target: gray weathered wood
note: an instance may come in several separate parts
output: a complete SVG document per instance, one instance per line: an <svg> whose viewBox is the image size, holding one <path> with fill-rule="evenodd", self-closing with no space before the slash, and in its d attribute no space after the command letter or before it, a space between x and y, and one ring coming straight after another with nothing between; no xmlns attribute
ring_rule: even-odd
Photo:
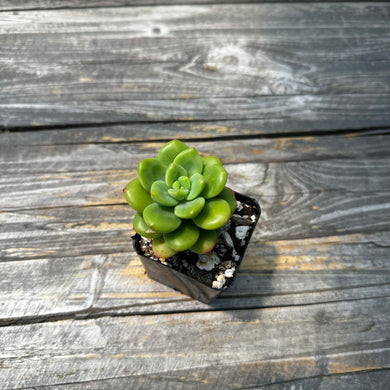
<svg viewBox="0 0 390 390"><path fill-rule="evenodd" d="M46 139L47 131L35 132L8 133L6 142L0 145L0 169L3 175L29 175L37 173L54 173L108 171L121 170L134 170L141 159L157 156L159 149L166 143L161 141L127 142L118 139L108 131L95 133L88 140L88 132L83 142L76 136L70 145L71 138L67 138L68 131L57 131ZM225 164L262 163L278 162L319 161L327 159L337 159L360 160L368 158L387 158L390 145L390 137L383 135L372 135L360 137L353 133L341 136L312 136L264 138L235 139L198 141L185 138L187 132L177 134L178 138L200 151L204 155L218 155ZM227 136L227 131L223 128L223 134ZM30 137L29 134L36 134L36 137Z"/></svg>
<svg viewBox="0 0 390 390"><path fill-rule="evenodd" d="M2 35L3 75L0 97L0 124L6 128L63 124L147 121L214 120L257 119L263 122L263 127L279 126L283 128L315 126L315 122L328 121L328 127L353 128L388 126L389 54L387 48L389 37L389 7L385 4L340 4L247 4L200 6L101 8L89 10L30 11L16 16L11 12L3 12L0 31Z"/></svg>
<svg viewBox="0 0 390 390"><path fill-rule="evenodd" d="M376 136L372 138L343 137L339 138L307 138L296 140L248 140L235 143L229 141L217 143L193 144L200 147L200 151L214 154L217 149L230 174L229 183L238 191L247 192L257 197L269 196L273 197L278 196L281 203L297 195L312 192L311 203L317 196L320 200L325 192L338 196L337 191L351 192L352 198L364 197L367 192L376 192L378 196L389 190L388 137ZM64 146L44 147L18 147L14 149L7 147L3 149L4 158L0 158L0 163L4 173L0 180L1 191L5 194L0 200L1 210L10 210L62 206L82 206L123 203L123 196L120 191L128 181L136 175L135 169L140 159L153 156L162 143L144 145L76 145L69 148ZM243 174L244 169L251 171ZM100 157L96 163L96 156Z"/></svg>
<svg viewBox="0 0 390 390"><path fill-rule="evenodd" d="M78 321L65 321L1 328L0 336L3 347L0 352L1 363L0 372L5 388L31 387L127 377L132 388L148 388L148 383L159 379L170 388L181 388L187 383L194 388L206 388L221 389L257 386L288 380L389 368L390 357L389 330L389 297L356 301L260 310L243 310L219 312L117 317Z"/></svg>
<svg viewBox="0 0 390 390"><path fill-rule="evenodd" d="M386 390L390 381L390 369L384 369L382 370L369 370L366 372L360 372L348 374L336 374L320 376L312 378L281 382L282 383L269 384L259 387L254 387L253 390L279 390L304 389L338 389L349 390L364 389L371 390L369 389Z"/></svg>
<svg viewBox="0 0 390 390"><path fill-rule="evenodd" d="M232 184L242 191L250 193L260 200L263 210L261 221L250 246L237 283L212 307L226 308L296 304L366 298L378 296L378 285L382 295L386 295L390 281L388 271L388 201L389 197L388 170L388 136L345 136L309 137L200 142L192 144L204 153L223 152ZM2 147L0 157L4 189L3 210L14 206L15 210L1 213L1 258L12 262L1 263L0 268L4 277L3 290L11 292L4 296L2 322L83 315L169 311L180 305L181 310L209 310L208 305L202 305L149 280L131 248L130 237L132 211L123 202L120 190L134 170L139 159L154 156L163 143L111 144L112 140L108 134L108 144L81 144L67 145ZM14 280L23 280L31 274L30 283L10 288ZM87 182L97 185L95 201L89 206L93 190ZM241 171L244 166L255 175L243 179ZM8 134L10 140L19 138L20 134ZM128 164L129 170L119 169L123 164ZM19 186L23 191L9 191ZM114 201L122 204L105 205ZM48 195L42 198L40 191Z"/></svg>
<svg viewBox="0 0 390 390"><path fill-rule="evenodd" d="M268 383L262 386L251 386L250 390L275 390L310 389L354 390L359 389L369 390L373 389L380 390L388 390L388 386L390 379L390 369L379 369L377 370L369 370L365 372L356 372L348 374L327 374L314 376L310 378L291 380L287 380L275 383ZM138 376L135 378L131 376L111 379L107 379L78 383L50 386L39 387L39 389L47 390L51 390L52 388L68 390L90 389L97 390L108 390L126 387L137 388L142 388L146 385L149 390L160 390L162 385L172 389L182 389L184 385L186 389L219 388L217 383L210 384L211 380L200 380L199 376L191 383L185 382L185 375L180 378L168 378L144 376Z"/></svg>
<svg viewBox="0 0 390 390"><path fill-rule="evenodd" d="M134 214L126 204L117 206L52 208L1 213L1 257L2 261L64 256L74 256L101 253L127 252L132 218ZM315 195L303 194L289 195L285 197L261 197L260 202L263 208L261 223L261 236L263 240L279 240L297 238L304 238L339 235L355 233L374 233L378 231L385 231L389 228L388 209L389 193L381 195L368 193L364 196L354 196L341 192L334 194ZM289 224L282 224L287 217Z"/></svg>
<svg viewBox="0 0 390 390"><path fill-rule="evenodd" d="M116 122L149 122L192 121L229 120L244 120L248 119L257 120L264 132L267 127L290 130L290 123L294 130L300 127L307 128L318 128L323 129L325 125L319 122L326 122L326 126L329 130L361 129L372 127L389 127L390 115L387 109L390 104L390 99L388 94L375 95L352 94L354 95L310 95L227 98L222 99L208 98L177 100L130 100L75 102L74 99L64 104L52 103L0 103L0 120L2 127L7 129L59 125L102 124Z"/></svg>
<svg viewBox="0 0 390 390"><path fill-rule="evenodd" d="M59 1L33 0L8 2L0 0L0 309L0 389L12 389L244 389L387 389L390 378L390 245L390 157L389 152L390 104L390 6L384 2L328 2L268 4L250 1L196 0L190 4L177 0L145 0L127 0ZM173 138L183 139L204 153L220 155L229 173L229 185L260 200L263 212L234 285L211 304L205 305L148 279L130 241L132 212L123 199L121 189L135 174L139 159L154 156L163 143Z"/></svg>
<svg viewBox="0 0 390 390"><path fill-rule="evenodd" d="M322 121L312 123L310 127L303 127L296 122L290 122L288 131L281 127L281 123L264 128L264 123L260 120L227 121L195 122L141 123L121 125L107 125L72 127L67 127L66 131L57 129L26 131L4 131L0 133L0 156L8 150L10 146L34 146L53 145L111 144L145 142L154 142L168 141L172 139L180 139L187 142L194 143L203 140L212 142L216 139L233 138L238 141L247 137L256 138L253 142L261 142L260 139L271 137L275 139L280 138L282 143L284 137L310 137L314 131L322 135L331 134L347 134L349 139L355 136L374 135L384 135L390 133L390 128L355 130L333 131L328 122ZM346 145L346 141L342 138L337 138L338 142L334 143L333 150L341 141L345 147L343 153L349 153L350 147ZM367 138L367 142L379 144L374 138ZM284 148L279 148L279 155L283 152ZM327 138L331 143L332 137ZM304 138L303 143L308 139ZM306 151L301 149L301 153ZM337 125L335 120L334 125Z"/></svg>
<svg viewBox="0 0 390 390"><path fill-rule="evenodd" d="M388 385L390 381L390 369L379 369L359 372L355 372L348 374L327 374L314 376L310 378L291 380L288 379L277 383L268 383L261 386L251 386L250 390L272 390L313 389L355 390L360 389L369 390L373 389L380 390L388 390ZM126 387L139 388L146 386L151 390L159 390L164 386L171 389L182 389L184 385L186 389L198 389L202 388L219 389L218 384L213 382L207 377L207 382L200 380L199 376L191 383L185 382L185 373L181 372L184 375L180 378L176 378L141 376L126 376L117 378L76 383L60 385L39 387L38 390L50 390L54 387L55 389L74 390L86 389L101 390L108 390ZM213 371L210 370L209 374Z"/></svg>
<svg viewBox="0 0 390 390"><path fill-rule="evenodd" d="M273 239L300 238L352 233L384 231L389 227L389 177L388 137L353 137L264 140L249 140L238 142L199 143L200 151L213 153L215 148L226 151L226 159L230 185L238 191L252 195L259 200L263 208L262 223L263 239ZM10 260L37 258L44 256L71 256L96 253L103 250L105 254L128 249L126 243L129 225L133 212L124 203L121 189L136 174L135 170L138 159L152 156L161 145L151 143L144 146L118 145L75 145L68 149L62 145L46 149L38 147L17 149L9 153L5 150L2 162L5 175L0 180L3 196L0 200L3 212L1 216L3 237L2 258ZM122 164L129 164L127 169L114 169ZM100 159L95 165L95 155L100 155ZM27 227L26 234L19 233ZM100 240L103 233L106 240ZM243 169L249 171L243 175ZM284 223L287 217L289 224Z"/></svg>
<svg viewBox="0 0 390 390"><path fill-rule="evenodd" d="M52 9L75 8L83 8L106 7L130 6L169 5L188 5L188 2L184 0L115 0L115 3L111 0L89 0L87 3L86 0L0 0L0 11L6 11L13 10L17 11L43 9L41 10ZM259 0L191 0L191 4L212 4L235 3L257 3ZM308 2L312 3L317 2L334 2L335 0L302 0L299 2ZM383 2L387 0L365 0L365 2ZM282 2L282 0L267 0L267 2ZM295 2L295 0L283 0L283 2ZM352 2L356 0L344 0L344 2Z"/></svg>
<svg viewBox="0 0 390 390"><path fill-rule="evenodd" d="M210 305L199 303L149 279L145 273L142 265L132 248L128 237L124 253L114 252L105 254L102 249L96 254L68 257L48 253L35 260L6 262L0 262L0 271L2 276L0 302L0 325L17 321L34 322L49 318L67 318L78 316L171 312L176 310L191 311L310 304L324 302L364 299L390 295L390 270L388 262L389 249L387 245L389 238L389 233L366 235L349 235L312 239L273 241L264 242L259 229L249 247L235 284Z"/></svg>
<svg viewBox="0 0 390 390"><path fill-rule="evenodd" d="M381 27L376 33L367 28L342 30L331 28L327 37L320 40L308 36L308 29L303 28L293 34L288 29L281 31L270 29L254 37L247 30L229 38L239 43L221 43L221 37L207 31L197 37L131 38L124 32L116 32L117 37L105 36L109 33L97 32L98 39L89 32L81 32L77 39L63 34L59 36L64 43L59 45L57 33L47 34L35 32L26 43L25 32L20 35L5 34L3 67L4 77L0 102L11 104L56 103L60 105L75 100L81 102L104 100L108 103L117 100L131 101L138 100L188 99L280 95L372 93L377 94L388 92L390 88L388 80L390 56L384 48L390 42L390 31ZM334 38L342 34L345 39L334 46ZM367 56L372 59L367 66ZM109 46L114 39L113 49ZM99 55L99 62L93 59ZM123 53L130 44L130 49ZM332 54L327 53L332 47ZM171 50L166 50L174 44Z"/></svg>
<svg viewBox="0 0 390 390"><path fill-rule="evenodd" d="M3 260L14 260L63 255L70 256L92 254L99 252L110 253L116 250L122 252L127 249L127 240L134 212L126 205L87 207L58 207L52 208L56 201L49 199L45 204L49 208L8 211L0 214L2 222L1 229L2 244L0 251ZM252 190L249 194L259 200L263 211L261 225L263 240L274 240L318 237L330 235L369 233L385 231L389 229L389 191L380 193L370 192L363 194L356 194L343 191L292 193L287 193L280 196L264 196ZM235 189L245 192L245 186L236 186ZM26 197L32 196L26 191ZM288 219L288 224L282 223Z"/></svg>

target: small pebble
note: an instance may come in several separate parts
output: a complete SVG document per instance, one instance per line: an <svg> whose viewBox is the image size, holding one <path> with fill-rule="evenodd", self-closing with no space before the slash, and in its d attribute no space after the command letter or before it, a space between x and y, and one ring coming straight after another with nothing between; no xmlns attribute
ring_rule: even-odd
<svg viewBox="0 0 390 390"><path fill-rule="evenodd" d="M227 245L233 248L234 247L234 243L233 243L232 239L228 233L229 232L224 232L224 235L223 236L225 241Z"/></svg>
<svg viewBox="0 0 390 390"><path fill-rule="evenodd" d="M220 258L217 256L215 252L211 252L207 254L203 254L199 255L199 259L196 265L198 268L203 270L210 271L218 264L220 263Z"/></svg>
<svg viewBox="0 0 390 390"><path fill-rule="evenodd" d="M235 234L237 238L237 239L241 240L245 239L246 236L250 228L249 226L237 226L235 229Z"/></svg>
<svg viewBox="0 0 390 390"><path fill-rule="evenodd" d="M217 289L221 289L225 283L225 276L221 274L219 274L216 281L213 281L212 287Z"/></svg>
<svg viewBox="0 0 390 390"><path fill-rule="evenodd" d="M233 268L226 269L224 275L226 278L230 278L234 276L235 268L236 267L231 267Z"/></svg>

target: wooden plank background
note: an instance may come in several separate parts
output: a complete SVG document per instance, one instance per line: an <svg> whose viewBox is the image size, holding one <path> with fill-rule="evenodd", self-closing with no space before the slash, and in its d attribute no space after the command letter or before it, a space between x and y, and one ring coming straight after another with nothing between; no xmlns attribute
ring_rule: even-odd
<svg viewBox="0 0 390 390"><path fill-rule="evenodd" d="M171 5L184 5L189 4L184 0L88 0L88 3L84 0L0 0L0 11L6 10L22 11L27 10L50 9L79 8L112 7L130 6ZM191 4L204 4L243 3L258 3L258 0L191 0ZM340 0L328 0L324 1L320 0L301 0L302 3L308 2L312 3L317 2L337 2ZM297 2L294 0L267 0L266 3L289 2ZM366 0L365 3L374 2L384 2L387 0ZM344 0L344 2L356 2L353 0Z"/></svg>
<svg viewBox="0 0 390 390"><path fill-rule="evenodd" d="M297 129L301 128L326 129L387 127L389 122L389 93L388 72L390 55L387 49L390 35L388 27L390 6L380 3L358 3L266 4L236 4L110 8L49 10L1 13L2 56L0 60L3 77L0 81L0 124L5 128L101 123L232 120L258 120L260 128Z"/></svg>
<svg viewBox="0 0 390 390"><path fill-rule="evenodd" d="M0 389L109 389L113 388L182 389L387 389L390 382L390 153L390 49L390 6L383 2L243 3L195 1L190 5L177 5L178 1L138 1L94 2L0 1L0 278ZM230 187L256 198L262 206L262 215L235 284L211 304L203 304L150 280L131 247L131 222L134 214L124 201L121 188L136 175L137 161L154 155L171 138L180 138L204 154L219 154L227 167Z"/></svg>

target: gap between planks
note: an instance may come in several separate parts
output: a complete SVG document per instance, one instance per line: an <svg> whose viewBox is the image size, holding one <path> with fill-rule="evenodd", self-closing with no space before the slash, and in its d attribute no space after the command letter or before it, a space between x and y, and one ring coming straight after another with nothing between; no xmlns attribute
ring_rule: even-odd
<svg viewBox="0 0 390 390"><path fill-rule="evenodd" d="M305 131L277 132L273 133L255 132L251 134L217 135L212 137L208 136L202 137L190 137L183 133L183 137L176 137L186 142L203 142L234 141L258 139L297 138L315 136L315 137L338 136L363 136L386 135L390 135L390 127L386 126L378 127L365 127L353 129L336 129ZM61 125L13 128L0 128L0 140L3 135L11 136L18 133L30 133L52 131L76 130L81 129L95 130L102 128L122 126L143 125L151 124L156 125L160 123L165 124L173 123L177 125L178 122L167 121L167 122L162 121L160 122L123 122L107 123L66 125L62 126ZM143 139L139 138L124 140L109 139L107 138L103 141L99 141L52 143L48 145L54 146L68 145L109 144L134 144L160 142L170 142L175 137L148 137ZM201 123L206 126L209 123L218 122L232 122L228 120L220 120L210 121L198 120L186 121L186 123ZM47 144L35 144L32 146L47 146Z"/></svg>
<svg viewBox="0 0 390 390"><path fill-rule="evenodd" d="M355 129L337 129L329 130L264 133L264 132L254 132L250 134L236 134L216 135L208 134L205 136L194 136L194 133L186 133L185 130L178 134L174 133L170 137L166 135L160 137L156 133L144 138L139 138L139 132L133 132L131 128L126 129L126 125L132 127L135 123L128 123L124 122L116 124L106 124L71 126L52 126L39 128L23 128L16 130L0 130L0 138L4 146L32 147L50 146L105 145L132 145L160 143L162 144L170 141L173 139L178 139L188 143L207 142L245 141L256 140L281 140L306 139L309 137L316 137L320 138L331 137L362 137L383 136L390 135L390 129L388 126L382 127L375 127ZM202 126L206 127L210 127L210 131L225 127L221 125L207 125L214 122L202 122ZM52 135L52 141L47 142L47 135ZM83 135L84 139L78 137L83 130L85 131ZM45 143L36 139L40 139L45 138ZM226 121L219 121L216 123L223 123ZM142 126L146 123L140 123ZM159 123L153 123L154 126Z"/></svg>

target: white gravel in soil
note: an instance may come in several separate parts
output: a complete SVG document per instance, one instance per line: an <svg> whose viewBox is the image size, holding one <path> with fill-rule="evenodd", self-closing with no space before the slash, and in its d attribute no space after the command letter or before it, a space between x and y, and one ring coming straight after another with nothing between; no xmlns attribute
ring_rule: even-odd
<svg viewBox="0 0 390 390"><path fill-rule="evenodd" d="M203 270L210 271L217 265L219 264L221 260L216 253L212 252L205 254L199 254L199 259L196 265L198 268Z"/></svg>

